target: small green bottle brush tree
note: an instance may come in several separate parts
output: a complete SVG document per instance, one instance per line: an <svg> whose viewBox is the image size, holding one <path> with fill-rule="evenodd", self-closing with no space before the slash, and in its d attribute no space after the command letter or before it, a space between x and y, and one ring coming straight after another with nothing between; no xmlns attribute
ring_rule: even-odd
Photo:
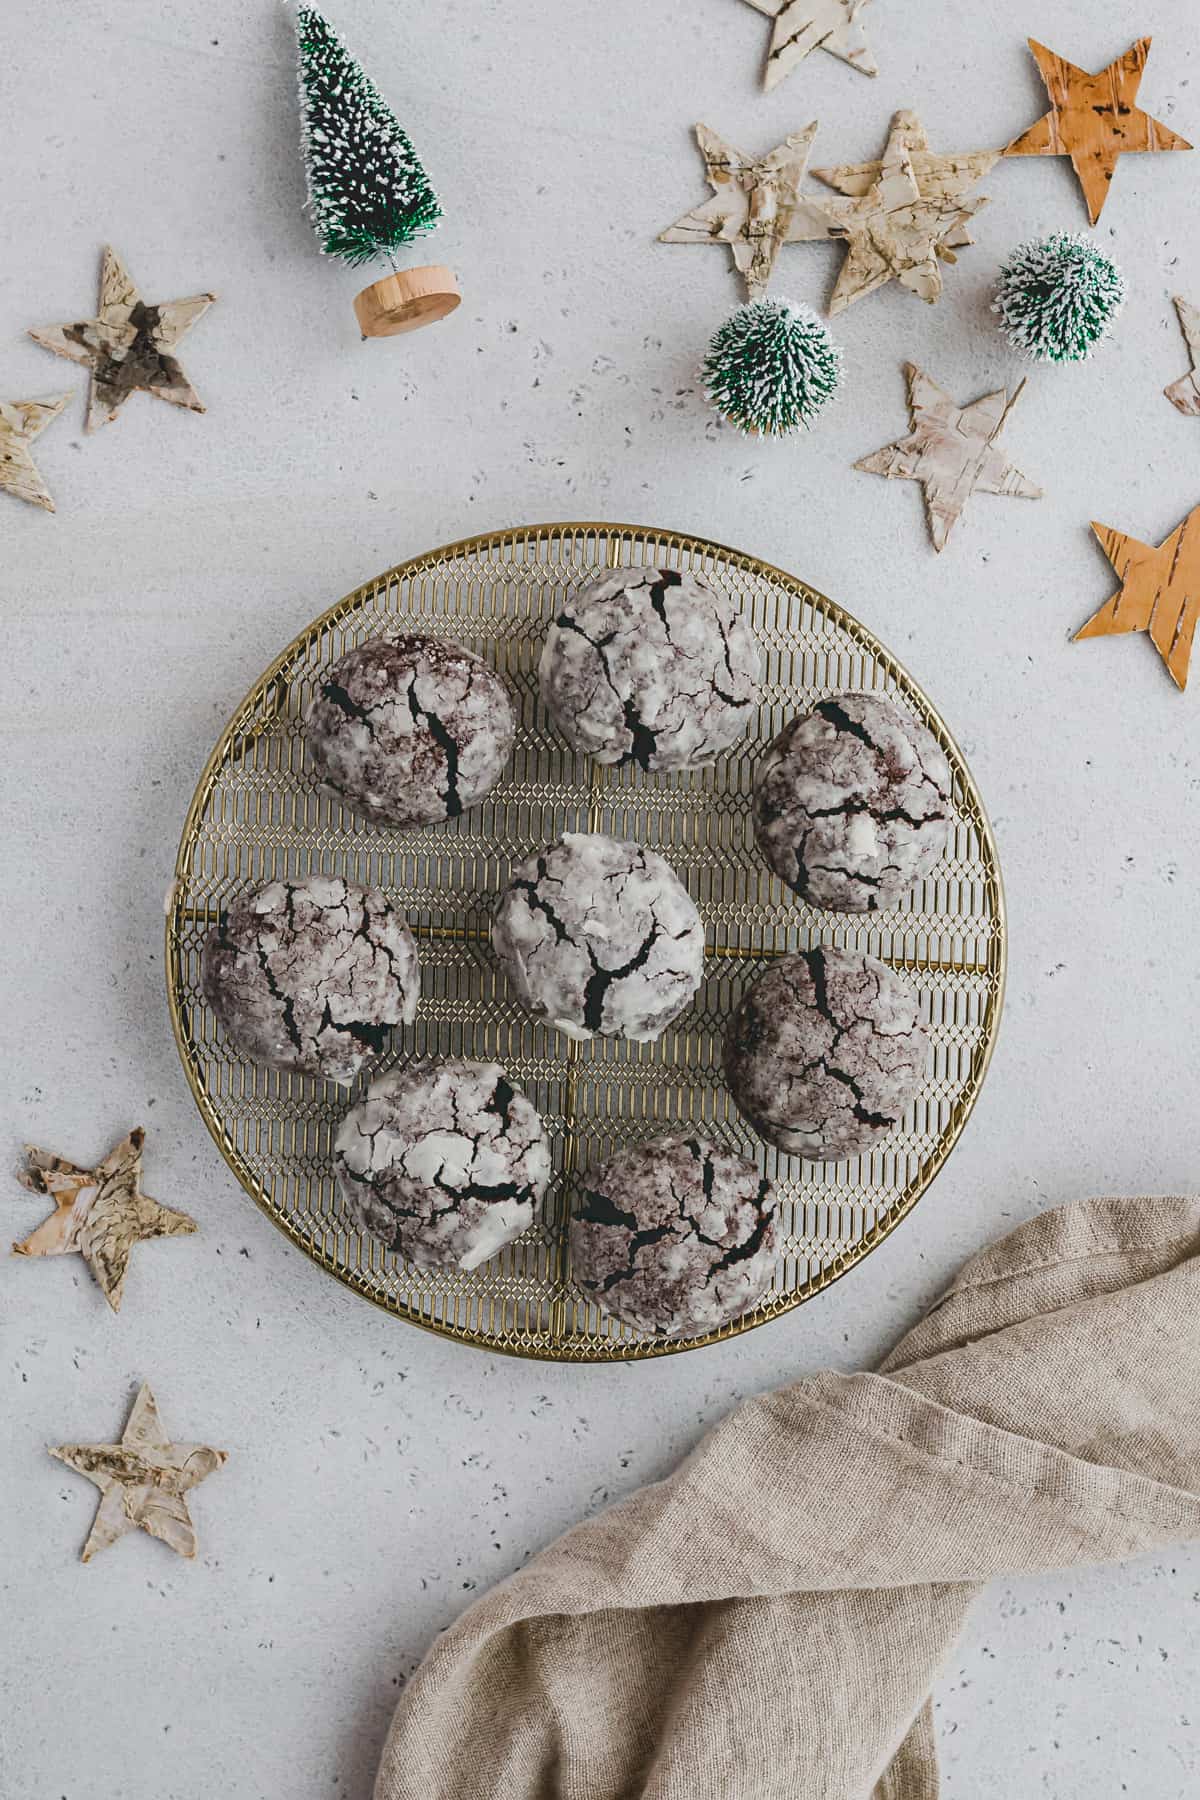
<svg viewBox="0 0 1200 1800"><path fill-rule="evenodd" d="M323 252L356 267L386 256L393 271L357 294L354 305L363 336L390 336L435 322L456 308L461 299L453 272L439 265L398 270L394 254L434 227L442 217L441 205L409 137L368 76L350 54L327 20L311 6L295 8L302 129L301 140L308 185L308 209Z"/></svg>
<svg viewBox="0 0 1200 1800"><path fill-rule="evenodd" d="M1003 266L993 306L1010 345L1032 360L1060 364L1087 360L1111 331L1126 296L1122 272L1082 233L1056 233L1042 241L1030 241L1017 246Z"/></svg>
<svg viewBox="0 0 1200 1800"><path fill-rule="evenodd" d="M741 306L712 338L702 371L704 386L712 405L742 432L754 435L785 435L808 426L839 388L842 377L842 354L818 316L809 308L781 299L762 297Z"/></svg>

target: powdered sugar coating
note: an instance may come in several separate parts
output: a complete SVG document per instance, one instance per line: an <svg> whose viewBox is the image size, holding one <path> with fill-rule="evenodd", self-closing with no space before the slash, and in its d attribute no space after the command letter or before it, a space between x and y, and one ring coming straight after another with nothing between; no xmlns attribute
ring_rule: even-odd
<svg viewBox="0 0 1200 1800"><path fill-rule="evenodd" d="M492 925L492 944L524 1004L571 1037L624 1036L641 1042L656 1038L693 998L703 974L704 929L695 906L668 863L653 850L598 834L568 833L515 868L498 905Z"/></svg>
<svg viewBox="0 0 1200 1800"><path fill-rule="evenodd" d="M206 940L200 961L203 992L237 1048L258 1063L348 1084L365 1064L383 1050L393 1027L414 1022L419 996L419 967L416 945L402 916L379 890L360 888L339 878L316 876L294 883L276 881L237 896Z"/></svg>
<svg viewBox="0 0 1200 1800"><path fill-rule="evenodd" d="M584 1293L608 1312L643 1331L661 1335L697 1335L719 1328L757 1304L770 1287L778 1258L777 1193L752 1163L698 1135L685 1138L665 1135L620 1152L585 1179L570 1230L571 1271Z"/></svg>
<svg viewBox="0 0 1200 1800"><path fill-rule="evenodd" d="M778 960L743 995L725 1036L726 1079L736 1104L761 1136L786 1152L814 1160L834 1160L856 1155L895 1128L920 1086L929 1050L914 988L871 956L834 948L818 947Z"/></svg>
<svg viewBox="0 0 1200 1800"><path fill-rule="evenodd" d="M309 761L320 782L371 820L406 827L445 822L481 801L498 781L512 748L516 723L509 692L498 676L476 656L452 640L395 633L371 639L342 656L322 681L304 725Z"/></svg>
<svg viewBox="0 0 1200 1800"><path fill-rule="evenodd" d="M473 1270L530 1227L552 1175L551 1158L543 1123L529 1100L512 1086L500 1065L465 1061L424 1061L387 1073L372 1083L364 1099L346 1115L335 1142L334 1165L340 1193L357 1224L391 1250L422 1267L448 1265Z"/></svg>
<svg viewBox="0 0 1200 1800"><path fill-rule="evenodd" d="M549 629L539 667L540 690L556 726L574 747L605 764L632 762L649 771L695 768L711 763L746 730L757 708L762 653L737 604L708 585L703 576L662 569L630 568L613 572L564 600Z"/></svg>
<svg viewBox="0 0 1200 1800"><path fill-rule="evenodd" d="M754 799L754 825L757 844L770 867L812 905L839 911L865 912L890 908L927 875L945 851L950 822L951 775L947 759L928 730L889 700L877 695L848 693L821 701L808 714L792 720L768 747L757 768Z"/></svg>

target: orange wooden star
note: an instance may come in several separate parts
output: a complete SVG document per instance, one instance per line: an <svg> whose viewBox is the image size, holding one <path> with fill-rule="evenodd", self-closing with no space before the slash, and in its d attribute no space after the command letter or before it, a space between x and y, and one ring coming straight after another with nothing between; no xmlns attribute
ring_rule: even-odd
<svg viewBox="0 0 1200 1800"><path fill-rule="evenodd" d="M1092 225L1098 222L1120 153L1192 149L1191 144L1134 104L1152 40L1145 36L1098 74L1089 74L1032 39L1028 41L1051 99L1051 111L1006 147L1005 155L1069 155L1082 189Z"/></svg>
<svg viewBox="0 0 1200 1800"><path fill-rule="evenodd" d="M1123 586L1075 635L1077 640L1134 631L1147 631L1179 689L1186 688L1191 651L1200 611L1200 505L1196 506L1158 548L1093 521L1092 527Z"/></svg>

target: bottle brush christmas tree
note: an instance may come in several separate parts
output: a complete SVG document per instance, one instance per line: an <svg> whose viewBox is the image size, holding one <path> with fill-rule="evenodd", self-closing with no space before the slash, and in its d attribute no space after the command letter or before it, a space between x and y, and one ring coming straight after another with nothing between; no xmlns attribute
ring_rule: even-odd
<svg viewBox="0 0 1200 1800"><path fill-rule="evenodd" d="M1119 268L1082 233L1057 233L1044 240L1018 245L1002 268L993 308L1011 345L1033 360L1062 363L1086 360L1111 330L1125 298L1125 283Z"/></svg>
<svg viewBox="0 0 1200 1800"><path fill-rule="evenodd" d="M392 335L443 319L461 299L453 273L440 265L397 271L393 253L437 225L442 208L412 143L381 95L325 18L311 6L298 5L295 12L302 125L301 139L308 184L308 208L323 252L355 266L386 256L394 271L362 291L353 303L364 337Z"/></svg>
<svg viewBox="0 0 1200 1800"><path fill-rule="evenodd" d="M821 319L809 308L782 299L758 298L742 306L722 325L711 340L701 375L712 406L746 434L784 435L807 426L838 390L842 377L842 354Z"/></svg>

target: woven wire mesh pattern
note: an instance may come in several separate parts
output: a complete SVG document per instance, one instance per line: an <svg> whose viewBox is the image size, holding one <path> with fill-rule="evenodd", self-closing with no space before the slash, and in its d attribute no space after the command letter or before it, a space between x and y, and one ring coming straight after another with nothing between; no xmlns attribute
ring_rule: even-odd
<svg viewBox="0 0 1200 1800"><path fill-rule="evenodd" d="M168 912L166 951L169 1003L185 1072L206 1124L247 1192L315 1261L367 1298L411 1322L495 1351L560 1360L636 1359L729 1338L805 1301L875 1248L913 1205L944 1162L977 1097L997 1031L1006 965L1003 896L994 842L965 761L928 699L861 625L803 583L755 559L696 538L622 525L571 524L517 529L453 544L390 571L333 606L289 647L244 700L205 767L185 823ZM422 952L422 1001L415 1029L402 1031L381 1067L420 1055L498 1060L540 1109L555 1144L555 1179L539 1224L475 1272L414 1269L353 1228L336 1195L330 1157L339 1120L363 1090L257 1068L233 1052L200 993L200 949L207 931L242 887L324 871L384 889L406 914ZM756 728L713 768L681 775L605 769L570 751L547 723L535 674L546 624L561 599L606 568L629 564L695 569L739 600L766 654L763 700ZM756 755L791 715L846 689L885 691L930 728L951 760L956 818L945 859L898 909L871 916L824 913L804 906L766 869L754 847L749 809ZM694 1003L653 1045L606 1039L577 1044L532 1018L517 1002L489 949L490 910L512 864L565 830L602 831L660 849L695 898L706 925L706 976ZM581 1174L620 1147L664 1129L701 1131L756 1160L781 1190L785 1244L774 1287L760 1306L719 1332L665 1344L608 1319L572 1285L566 1241L573 1192ZM774 957L818 942L865 950L904 972L918 989L933 1051L923 1088L898 1130L861 1158L835 1164L806 1163L765 1147L738 1116L720 1080L722 1030L744 985ZM407 832L371 825L315 786L305 771L301 723L323 672L353 644L397 625L464 641L507 680L522 718L515 753L502 781L482 805L444 827Z"/></svg>

